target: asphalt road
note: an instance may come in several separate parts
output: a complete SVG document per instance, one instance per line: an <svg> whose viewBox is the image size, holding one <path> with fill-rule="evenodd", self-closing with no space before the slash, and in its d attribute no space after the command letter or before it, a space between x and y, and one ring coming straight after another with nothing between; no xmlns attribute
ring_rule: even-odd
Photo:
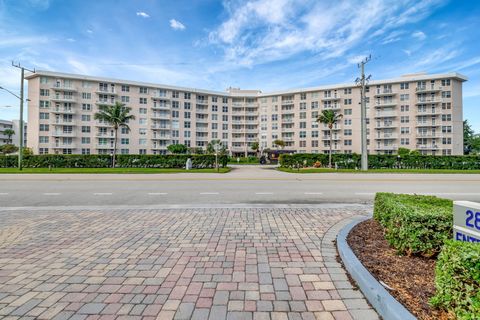
<svg viewBox="0 0 480 320"><path fill-rule="evenodd" d="M354 174L345 173L313 174L294 174L281 172L271 169L250 166L238 168L227 174L129 174L125 175L115 174L44 174L0 175L0 207L81 206L147 206L170 205L216 205L245 204L311 204L334 203L371 203L375 193L381 191L407 193L431 194L456 200L467 200L480 202L480 175L468 174Z"/></svg>

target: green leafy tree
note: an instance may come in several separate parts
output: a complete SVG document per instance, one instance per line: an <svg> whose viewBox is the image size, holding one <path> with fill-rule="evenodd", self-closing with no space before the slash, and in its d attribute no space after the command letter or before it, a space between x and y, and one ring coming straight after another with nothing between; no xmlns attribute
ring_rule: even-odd
<svg viewBox="0 0 480 320"><path fill-rule="evenodd" d="M170 144L172 145L167 146L168 151L173 154L185 154L188 152L188 148L186 145L182 144Z"/></svg>
<svg viewBox="0 0 480 320"><path fill-rule="evenodd" d="M329 129L329 133L330 137L329 142L329 168L333 167L332 166L332 143L333 127L339 122L340 122L343 117L343 115L335 112L335 111L327 109L328 110L323 110L321 114L317 117L317 122L321 123L326 124Z"/></svg>
<svg viewBox="0 0 480 320"><path fill-rule="evenodd" d="M6 144L1 146L0 147L0 152L4 154L5 155L13 153L18 151L18 147L12 144Z"/></svg>
<svg viewBox="0 0 480 320"><path fill-rule="evenodd" d="M468 123L468 119L463 122L463 126L464 150L464 154L476 154L480 153L480 136L474 132L474 130L470 127L472 126Z"/></svg>
<svg viewBox="0 0 480 320"><path fill-rule="evenodd" d="M400 147L399 149L398 147L398 152L397 152L399 156L406 156L410 154L411 150L407 148L404 148Z"/></svg>
<svg viewBox="0 0 480 320"><path fill-rule="evenodd" d="M2 133L8 137L9 144L12 144L12 137L15 133L16 132L12 129L5 129Z"/></svg>
<svg viewBox="0 0 480 320"><path fill-rule="evenodd" d="M215 148L218 146L218 154L221 155L226 153L226 149L220 140L213 140L207 144L207 146L206 150L207 154L215 154L216 152Z"/></svg>
<svg viewBox="0 0 480 320"><path fill-rule="evenodd" d="M260 148L259 143L260 142L257 141L253 142L250 146L250 148L256 153L257 155Z"/></svg>
<svg viewBox="0 0 480 320"><path fill-rule="evenodd" d="M285 146L286 145L284 141L279 139L278 139L274 141L273 144L278 147L281 147L283 149Z"/></svg>
<svg viewBox="0 0 480 320"><path fill-rule="evenodd" d="M94 115L94 119L103 121L107 123L114 128L114 145L113 152L112 167L115 167L117 147L118 128L126 128L130 130L128 123L129 120L134 120L135 116L130 114L131 108L127 107L123 103L116 102L114 106L108 105L99 105L99 111Z"/></svg>
<svg viewBox="0 0 480 320"><path fill-rule="evenodd" d="M22 156L29 156L33 155L33 151L32 149L28 147L24 147L23 150L22 154L24 155Z"/></svg>

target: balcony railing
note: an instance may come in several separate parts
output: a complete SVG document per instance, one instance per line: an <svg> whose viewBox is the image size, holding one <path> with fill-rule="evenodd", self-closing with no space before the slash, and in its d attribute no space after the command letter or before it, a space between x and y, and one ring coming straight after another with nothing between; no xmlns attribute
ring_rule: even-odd
<svg viewBox="0 0 480 320"><path fill-rule="evenodd" d="M431 150L435 150L439 149L439 146L434 144L417 144L416 147L417 149L421 149L426 150L424 149Z"/></svg>
<svg viewBox="0 0 480 320"><path fill-rule="evenodd" d="M58 91L71 91L73 92L78 90L74 87L69 85L65 85L60 83L54 83L51 87L53 90Z"/></svg>
<svg viewBox="0 0 480 320"><path fill-rule="evenodd" d="M443 89L443 87L439 86L420 86L416 87L416 93L429 92L442 91Z"/></svg>

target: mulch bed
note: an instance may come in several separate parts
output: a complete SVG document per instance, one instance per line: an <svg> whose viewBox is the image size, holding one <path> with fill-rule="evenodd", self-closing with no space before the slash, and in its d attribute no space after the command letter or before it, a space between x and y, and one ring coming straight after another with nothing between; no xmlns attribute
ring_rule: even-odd
<svg viewBox="0 0 480 320"><path fill-rule="evenodd" d="M434 277L435 259L431 259L417 256L402 256L397 254L396 250L391 248L383 236L383 229L379 223L373 219L369 219L359 224L352 229L347 238L347 241L355 254L362 263L377 280L381 281L395 290L388 290L392 296L405 306L410 312L420 319L450 319L447 313L439 310L433 309L428 303L429 299L435 294Z"/></svg>

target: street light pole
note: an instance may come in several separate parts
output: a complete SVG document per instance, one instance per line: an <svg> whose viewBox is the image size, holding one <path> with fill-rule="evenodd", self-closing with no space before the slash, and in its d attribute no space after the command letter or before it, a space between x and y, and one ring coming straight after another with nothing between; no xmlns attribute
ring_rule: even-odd
<svg viewBox="0 0 480 320"><path fill-rule="evenodd" d="M15 64L12 60L12 66L21 69L21 76L20 95L19 100L20 98L20 121L19 119L20 124L19 133L20 139L19 144L18 167L19 170L22 170L23 146L24 148L24 132L23 134L24 128L23 118L24 98L24 76L25 70L35 73L35 69L31 70L24 67L19 64L21 63Z"/></svg>
<svg viewBox="0 0 480 320"><path fill-rule="evenodd" d="M365 77L364 68L365 64L371 60L371 55L360 62L358 66L361 70L361 77L357 78L356 82L361 88L361 171L368 171L368 157L367 140L366 107L366 98L365 96L366 86L371 76Z"/></svg>

